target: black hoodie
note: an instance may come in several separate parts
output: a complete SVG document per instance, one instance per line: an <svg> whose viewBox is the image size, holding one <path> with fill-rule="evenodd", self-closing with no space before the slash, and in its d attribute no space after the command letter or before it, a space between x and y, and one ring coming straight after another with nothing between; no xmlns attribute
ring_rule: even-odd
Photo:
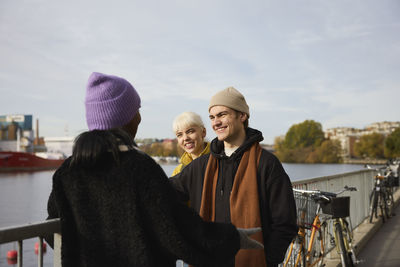
<svg viewBox="0 0 400 267"><path fill-rule="evenodd" d="M267 265L270 267L282 262L287 248L293 238L297 233L298 228L296 222L296 208L290 180L283 168L279 160L271 153L263 149L257 173L259 195L260 197L260 214L262 223L264 243ZM224 144L216 138L211 142L211 155L218 159L219 170L216 194L216 201L215 214L216 222L231 222L230 217L230 195L232 188L235 175L244 151L248 150L253 143L263 141L262 132L251 128L247 128L245 142L228 158L224 152ZM206 154L198 158L188 165L178 174L170 179L175 187L181 194L182 200L186 201L189 200L192 207L198 212L200 209L204 175L210 154Z"/></svg>

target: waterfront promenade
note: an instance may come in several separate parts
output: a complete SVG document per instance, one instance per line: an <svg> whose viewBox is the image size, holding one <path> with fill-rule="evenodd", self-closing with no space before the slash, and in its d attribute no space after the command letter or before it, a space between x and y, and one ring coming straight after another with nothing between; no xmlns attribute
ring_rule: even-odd
<svg viewBox="0 0 400 267"><path fill-rule="evenodd" d="M359 258L364 261L359 265L362 267L371 267L375 266L390 267L396 267L400 266L400 205L398 205L394 212L398 215L393 217L385 223L380 226L379 228L366 245L359 253Z"/></svg>
<svg viewBox="0 0 400 267"><path fill-rule="evenodd" d="M362 261L356 266L365 267L400 267L400 204L399 206L400 198L400 189L394 194L395 200L395 206L394 213L398 215L392 217L384 223L380 220L375 221L374 223L370 223L368 218L360 225L355 229L354 234L357 258ZM332 255L328 255L325 267L332 267L341 266L337 253L333 250Z"/></svg>

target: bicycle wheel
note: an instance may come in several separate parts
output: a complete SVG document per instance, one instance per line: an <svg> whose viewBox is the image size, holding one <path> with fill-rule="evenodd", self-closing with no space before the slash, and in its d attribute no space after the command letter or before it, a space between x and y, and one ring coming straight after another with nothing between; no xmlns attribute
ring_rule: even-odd
<svg viewBox="0 0 400 267"><path fill-rule="evenodd" d="M343 267L347 267L352 266L350 261L349 256L346 249L343 238L343 234L342 227L340 223L336 223L335 226L335 231L336 245L337 247L339 255L340 253L341 262Z"/></svg>
<svg viewBox="0 0 400 267"><path fill-rule="evenodd" d="M387 191L386 203L387 207L387 213L388 217L392 217L393 215L393 209L394 203L393 190L392 188L388 188Z"/></svg>
<svg viewBox="0 0 400 267"><path fill-rule="evenodd" d="M305 253L304 249L303 240L304 238L298 235L291 243L285 257L284 267L305 267Z"/></svg>
<svg viewBox="0 0 400 267"><path fill-rule="evenodd" d="M285 259L283 265L283 267L290 266L291 261L292 257L292 253L294 253L295 238L290 244L286 252Z"/></svg>
<svg viewBox="0 0 400 267"><path fill-rule="evenodd" d="M376 219L377 217L378 196L378 192L375 189L371 192L370 199L370 223L372 223L374 215L375 215Z"/></svg>
<svg viewBox="0 0 400 267"><path fill-rule="evenodd" d="M307 250L306 258L306 262L308 267L319 266L323 266L323 262L326 248L327 232L326 222L322 223L319 228L315 231L314 242L308 244L312 244L312 247Z"/></svg>
<svg viewBox="0 0 400 267"><path fill-rule="evenodd" d="M342 220L343 234L343 238L345 245L346 249L347 247L347 252L350 262L350 266L353 266L358 262L356 256L354 249L352 245L353 240L353 236L351 230L350 228L349 230L349 224L346 219L343 218Z"/></svg>
<svg viewBox="0 0 400 267"><path fill-rule="evenodd" d="M384 223L386 220L387 216L387 212L386 197L384 192L380 191L379 196L378 203L381 213L382 222Z"/></svg>

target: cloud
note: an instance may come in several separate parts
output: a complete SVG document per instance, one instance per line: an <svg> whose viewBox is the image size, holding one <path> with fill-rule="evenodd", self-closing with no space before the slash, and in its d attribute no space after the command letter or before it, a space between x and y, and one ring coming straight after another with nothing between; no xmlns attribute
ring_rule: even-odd
<svg viewBox="0 0 400 267"><path fill-rule="evenodd" d="M170 125L175 115L186 110L198 111L206 122L208 101L213 94L229 86L235 86L245 95L252 113L250 124L262 130L267 142L272 142L275 136L284 134L293 123L314 119L329 127L348 125L360 126L378 120L399 120L394 114L400 114L399 105L395 105L395 99L399 99L400 39L396 33L400 30L399 5L396 1L379 2L374 1L326 2L304 1L300 4L289 1L206 1L118 1L112 5L107 1L73 1L64 2L44 0L18 1L5 0L0 3L0 76L0 114L27 113L40 118L42 134L46 136L63 135L66 124L71 136L86 129L83 103L87 79L92 71L97 71L124 77L138 89L143 101L143 121L138 133L142 137L173 137ZM378 103L385 107L372 109ZM214 134L209 130L210 138Z"/></svg>

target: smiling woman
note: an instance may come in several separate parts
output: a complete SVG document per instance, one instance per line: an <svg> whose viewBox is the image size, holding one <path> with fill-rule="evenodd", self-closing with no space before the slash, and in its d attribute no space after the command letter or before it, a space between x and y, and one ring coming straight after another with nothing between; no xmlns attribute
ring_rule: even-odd
<svg viewBox="0 0 400 267"><path fill-rule="evenodd" d="M206 129L202 120L200 116L193 112L183 112L182 114L178 115L175 119L173 123L173 130L176 136L178 141L178 145L185 151L180 160L180 164L176 167L172 175L173 176L177 174L187 165L192 161L202 155L210 153L209 143L204 141L206 134Z"/></svg>

